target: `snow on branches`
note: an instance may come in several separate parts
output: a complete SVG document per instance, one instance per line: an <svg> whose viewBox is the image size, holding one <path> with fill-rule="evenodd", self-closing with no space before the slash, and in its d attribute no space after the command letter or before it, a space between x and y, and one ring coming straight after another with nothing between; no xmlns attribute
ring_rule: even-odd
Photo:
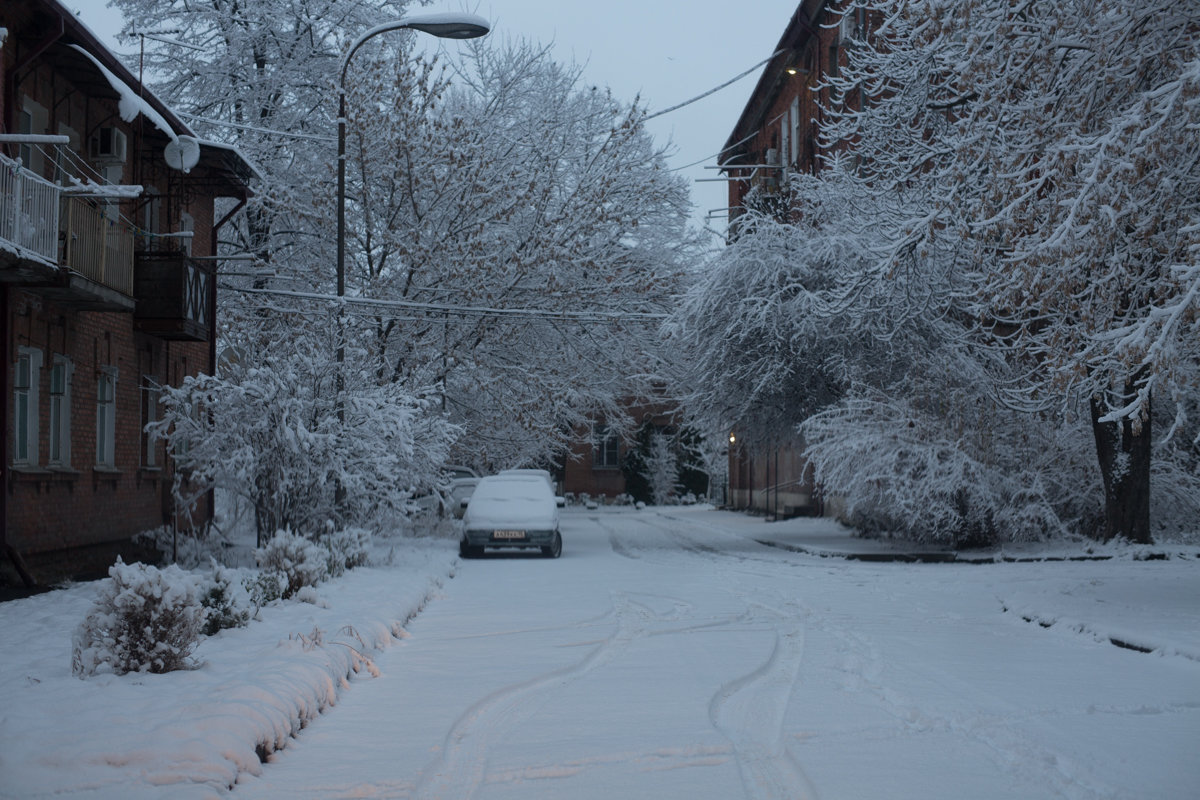
<svg viewBox="0 0 1200 800"><path fill-rule="evenodd" d="M1153 398L1172 407L1161 432L1184 440L1159 446L1154 458L1194 465L1196 365L1200 358L1200 82L1200 2L1168 0L1010 3L1005 0L856 0L872 21L872 34L848 50L846 67L820 79L834 100L822 109L820 175L793 180L794 209L782 223L753 219L693 291L671 329L696 360L691 376L694 399L709 404L715 417L768 434L800 421L827 493L847 495L851 506L895 504L899 528L915 533L993 528L1013 537L1070 528L1094 535L1148 540ZM1064 475L1030 495L996 487L1027 484L1022 463L1038 463L1046 440L1071 443L1055 455ZM1098 471L1081 467L1081 422L1090 419ZM1103 511L1090 510L1071 484L1103 488ZM901 456L889 419L913 421ZM1017 456L979 445L982 439L1005 443ZM971 498L961 510L932 498ZM1187 470L1154 469L1157 482Z"/></svg>

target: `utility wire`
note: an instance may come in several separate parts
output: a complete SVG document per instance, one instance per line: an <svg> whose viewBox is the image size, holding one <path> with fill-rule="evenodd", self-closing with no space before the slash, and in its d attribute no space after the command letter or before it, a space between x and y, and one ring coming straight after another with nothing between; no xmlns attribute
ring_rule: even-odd
<svg viewBox="0 0 1200 800"><path fill-rule="evenodd" d="M253 126L229 122L182 112L176 112L178 116L197 121L220 126L253 132L331 143L337 141L336 137L311 134L307 134Z"/></svg>
<svg viewBox="0 0 1200 800"><path fill-rule="evenodd" d="M786 51L784 49L780 49L765 59L744 72L725 82L703 93L681 103L648 115L642 121L647 121L682 108L708 96L736 82L747 75L763 66L778 55Z"/></svg>
<svg viewBox="0 0 1200 800"><path fill-rule="evenodd" d="M300 292L277 289L259 289L230 286L223 283L220 288L247 294L273 296L379 308L395 308L416 310L445 315L450 314L466 316L487 316L501 318L539 319L573 321L607 322L614 321L636 321L659 322L667 317L666 313L584 311L549 311L527 308L502 308L479 306L465 306L437 303L425 303L413 301L376 299L356 297L340 297L325 294Z"/></svg>

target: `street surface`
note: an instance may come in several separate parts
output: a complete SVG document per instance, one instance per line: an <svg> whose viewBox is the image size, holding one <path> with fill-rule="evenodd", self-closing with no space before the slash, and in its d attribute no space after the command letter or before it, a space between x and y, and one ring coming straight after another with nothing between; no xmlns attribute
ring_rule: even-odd
<svg viewBox="0 0 1200 800"><path fill-rule="evenodd" d="M241 779L235 798L481 798L689 798L776 800L803 798L1179 798L1200 787L1200 663L1190 658L1133 652L1088 637L1036 625L1005 609L1010 597L1050 581L1083 587L1112 575L1152 583L1174 564L1049 563L985 565L875 564L814 557L767 547L679 512L568 509L563 518L564 554L558 561L508 553L464 562L408 628L409 638L377 658L379 677L358 681L255 776Z"/></svg>

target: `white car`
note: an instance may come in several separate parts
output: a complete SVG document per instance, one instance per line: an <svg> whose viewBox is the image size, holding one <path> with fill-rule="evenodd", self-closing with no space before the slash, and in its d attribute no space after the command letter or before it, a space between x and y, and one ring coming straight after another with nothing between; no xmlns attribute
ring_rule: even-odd
<svg viewBox="0 0 1200 800"><path fill-rule="evenodd" d="M458 519L463 517L469 501L480 479L476 477L453 478L446 493L449 507L453 516Z"/></svg>
<svg viewBox="0 0 1200 800"><path fill-rule="evenodd" d="M442 485L435 490L426 492L412 499L411 505L414 510L423 514L435 514L442 517L448 510L454 517L461 517L465 500L470 494L470 490L479 477L477 472L469 467L458 465L448 465L442 468Z"/></svg>
<svg viewBox="0 0 1200 800"><path fill-rule="evenodd" d="M547 558L559 558L562 550L562 541L559 529L559 507L550 484L538 475L501 474L480 478L463 515L463 533L460 542L460 555L465 558L482 555L485 548L538 548Z"/></svg>

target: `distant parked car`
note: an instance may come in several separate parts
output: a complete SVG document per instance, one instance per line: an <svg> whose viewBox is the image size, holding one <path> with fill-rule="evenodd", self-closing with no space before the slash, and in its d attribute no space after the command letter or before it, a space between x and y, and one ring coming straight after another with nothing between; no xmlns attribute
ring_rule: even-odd
<svg viewBox="0 0 1200 800"><path fill-rule="evenodd" d="M469 500L473 493L480 479L476 477L465 477L452 480L446 493L448 505L452 515L456 518L462 518L468 505Z"/></svg>
<svg viewBox="0 0 1200 800"><path fill-rule="evenodd" d="M479 479L463 516L463 534L460 543L460 554L465 558L481 555L485 548L539 548L544 556L558 559L562 550L562 541L559 529L559 507L549 482L536 475L503 473Z"/></svg>
<svg viewBox="0 0 1200 800"><path fill-rule="evenodd" d="M465 486L469 481L472 487L479 477L478 473L470 467L459 465L446 465L441 471L442 481L436 490L430 491L412 499L412 504L420 513L444 515L448 511L456 517L461 517L462 513L460 509L463 493L459 485ZM457 487L459 496L453 497ZM466 497L471 492L466 491Z"/></svg>

